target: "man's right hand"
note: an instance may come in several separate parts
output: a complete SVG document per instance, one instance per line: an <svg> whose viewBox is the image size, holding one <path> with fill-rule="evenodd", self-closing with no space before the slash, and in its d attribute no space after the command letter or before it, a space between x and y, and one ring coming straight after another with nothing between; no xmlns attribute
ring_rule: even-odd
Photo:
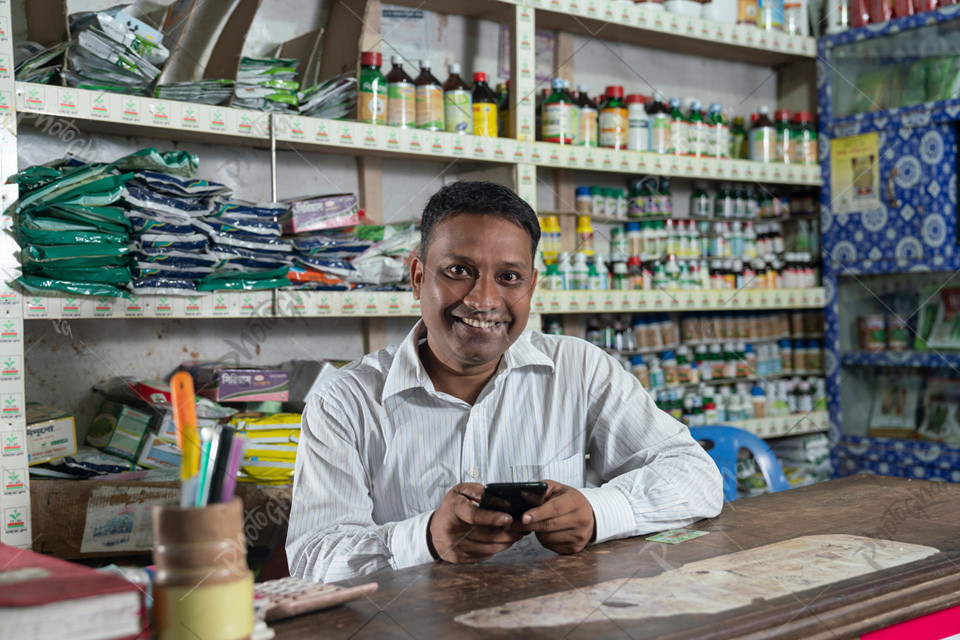
<svg viewBox="0 0 960 640"><path fill-rule="evenodd" d="M451 563L471 563L486 559L512 546L521 537L520 522L515 523L509 514L478 508L484 486L477 483L464 483L455 486L446 494L440 506L432 515L428 526L430 538L433 546L440 558Z"/></svg>

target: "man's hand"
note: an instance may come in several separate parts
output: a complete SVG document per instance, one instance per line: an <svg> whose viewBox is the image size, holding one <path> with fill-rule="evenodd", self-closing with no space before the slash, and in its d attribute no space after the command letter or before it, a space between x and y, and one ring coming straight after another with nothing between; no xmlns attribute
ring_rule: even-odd
<svg viewBox="0 0 960 640"><path fill-rule="evenodd" d="M581 551L595 537L595 518L591 505L581 492L574 488L546 479L548 487L543 504L524 513L522 520L522 530L535 532L538 539L544 547L561 554L572 554Z"/></svg>
<svg viewBox="0 0 960 640"><path fill-rule="evenodd" d="M471 563L486 559L512 546L521 536L519 525L506 513L477 508L483 492L483 485L476 483L463 483L452 488L445 496L440 506L432 515L428 527L432 545L441 559L454 563Z"/></svg>

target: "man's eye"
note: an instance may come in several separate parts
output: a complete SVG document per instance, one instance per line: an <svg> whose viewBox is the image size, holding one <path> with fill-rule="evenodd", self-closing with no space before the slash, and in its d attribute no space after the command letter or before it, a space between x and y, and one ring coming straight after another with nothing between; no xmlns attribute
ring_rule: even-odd
<svg viewBox="0 0 960 640"><path fill-rule="evenodd" d="M513 272L507 272L500 277L505 281L513 283L513 282L517 282L521 280L520 274Z"/></svg>
<svg viewBox="0 0 960 640"><path fill-rule="evenodd" d="M446 270L452 275L458 276L462 276L469 275L468 269L462 265L453 265Z"/></svg>

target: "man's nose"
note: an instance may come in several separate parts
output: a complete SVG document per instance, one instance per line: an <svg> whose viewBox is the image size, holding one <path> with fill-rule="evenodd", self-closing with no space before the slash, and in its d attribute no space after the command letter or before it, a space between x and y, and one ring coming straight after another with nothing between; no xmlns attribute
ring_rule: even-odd
<svg viewBox="0 0 960 640"><path fill-rule="evenodd" d="M474 281L474 283L470 290L464 298L464 303L475 309L484 310L496 308L499 304L499 288L493 275L481 274Z"/></svg>

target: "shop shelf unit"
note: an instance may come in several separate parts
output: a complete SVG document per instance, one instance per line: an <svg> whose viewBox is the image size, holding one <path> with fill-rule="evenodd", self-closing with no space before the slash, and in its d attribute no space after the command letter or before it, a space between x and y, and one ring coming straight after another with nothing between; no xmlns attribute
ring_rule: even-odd
<svg viewBox="0 0 960 640"><path fill-rule="evenodd" d="M872 396L876 391L875 376L889 374L900 376L956 370L960 360L957 351L930 349L913 351L917 310L890 296L905 295L922 302L928 295L919 293L947 285L960 266L957 230L957 125L960 103L954 95L937 95L941 85L952 82L950 75L926 87L916 81L927 66L953 60L960 52L957 30L960 7L953 6L821 38L818 43L818 100L821 171L821 218L825 304L825 357L834 466L839 475L868 472L960 482L960 470L950 446L917 440L869 437ZM910 329L908 350L868 351L857 345L857 318L871 313L904 320Z"/></svg>
<svg viewBox="0 0 960 640"><path fill-rule="evenodd" d="M367 158L395 158L426 162L461 160L510 167L516 191L536 208L537 171L571 169L611 173L660 175L687 179L732 180L771 184L820 186L820 167L765 164L751 161L659 156L654 154L561 146L534 141L534 31L538 27L771 67L792 63L814 67L814 40L657 12L631 3L596 0L433 0L399 3L440 12L495 20L509 25L513 39L511 86L516 88L511 106L518 133L516 138L481 138L260 112L14 81L13 64L0 65L0 169L5 177L17 171L17 126L31 126L53 134L60 151L82 152L85 134L144 135L181 142L312 150L355 157L360 165ZM27 294L9 284L16 276L15 243L3 233L0 292L0 354L5 363L0 381L3 490L0 494L0 542L18 546L30 546L29 486L24 409L24 331L32 320L172 318L209 319L264 316L359 317L373 322L420 315L418 305L407 292L219 292L193 297L150 296L114 299ZM727 292L710 291L536 292L533 327L541 313L568 313L821 308L825 293L823 289ZM0 0L0 60L13 60L12 1ZM798 428L793 418L743 425L762 435L777 435ZM0 192L4 209L17 200L16 185L5 185ZM378 3L352 0L352 5L378 7ZM822 427L822 416L806 420Z"/></svg>

